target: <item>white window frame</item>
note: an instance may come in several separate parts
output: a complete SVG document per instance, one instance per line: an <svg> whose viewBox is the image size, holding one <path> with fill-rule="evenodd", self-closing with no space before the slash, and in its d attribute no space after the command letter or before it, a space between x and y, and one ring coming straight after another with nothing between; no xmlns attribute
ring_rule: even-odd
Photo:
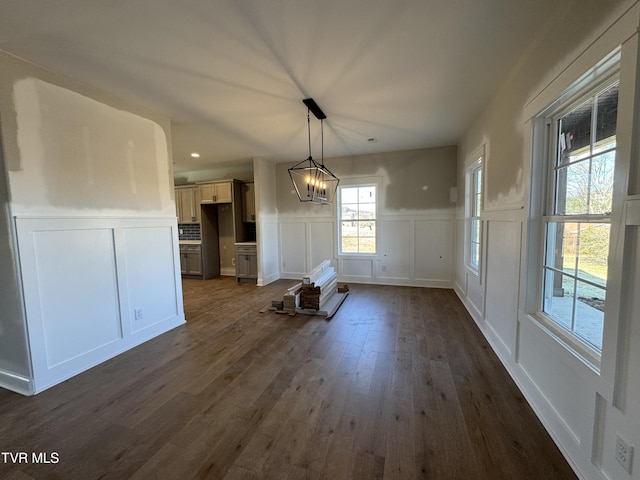
<svg viewBox="0 0 640 480"><path fill-rule="evenodd" d="M342 181L338 188L337 202L337 252L339 257L378 257L380 250L380 221L379 217L380 195L380 186L378 182L356 182ZM366 187L374 187L376 199L375 204L375 217L373 221L376 227L375 242L375 252L343 252L342 249L342 190L348 188L364 188Z"/></svg>
<svg viewBox="0 0 640 480"><path fill-rule="evenodd" d="M482 268L483 252L483 232L481 216L484 203L484 184L485 180L484 161L484 147L482 147L471 156L474 160L465 170L466 195L465 202L465 264L468 269L478 277ZM473 224L474 220L478 222L478 251L477 266L473 261L473 255L472 255L474 243L473 234ZM477 182L475 181L477 172L480 172L481 177L480 192L476 190ZM476 199L479 194L480 198L480 206L479 211L475 212Z"/></svg>
<svg viewBox="0 0 640 480"><path fill-rule="evenodd" d="M547 225L561 219L567 223L593 220L604 221L612 225L610 236L610 252L613 245L613 226L612 215L595 215L590 220L589 215L571 215L559 216L553 215L554 197L556 193L554 171L556 156L557 125L556 120L569 112L575 107L607 86L619 80L619 55L614 55L607 59L606 68L601 64L591 72L580 79L564 94L533 120L534 156L534 165L532 169L532 204L530 225L534 227L536 238L532 237L529 267L537 269L537 274L528 277L537 284L528 288L527 310L530 316L537 321L569 350L582 360L596 372L600 372L602 352L544 312L544 269L547 235ZM611 268L609 268L607 287L611 278ZM605 311L603 331L608 320ZM614 196L613 202L614 206L620 201ZM609 302L609 289L607 288L607 302ZM620 158L616 158L616 171ZM536 168L535 161L541 162Z"/></svg>

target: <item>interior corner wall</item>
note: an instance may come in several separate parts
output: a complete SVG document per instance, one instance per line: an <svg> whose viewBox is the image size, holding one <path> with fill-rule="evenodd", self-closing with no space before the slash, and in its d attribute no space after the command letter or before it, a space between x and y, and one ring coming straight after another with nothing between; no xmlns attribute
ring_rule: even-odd
<svg viewBox="0 0 640 480"><path fill-rule="evenodd" d="M184 322L172 174L170 125L168 119L151 113L0 51L0 120L3 165L0 191L3 204L3 241L10 247L2 250L2 263L7 265L2 281L10 284L2 290L3 306L0 342L14 343L11 348L0 350L0 386L28 394L36 393ZM16 376L26 376L27 389L15 387ZM25 359L24 339L30 348ZM11 306L24 304L24 311Z"/></svg>
<svg viewBox="0 0 640 480"><path fill-rule="evenodd" d="M0 278L0 331L0 379L11 389L27 395L32 392L31 377L31 369L24 312L22 307L19 274L17 269L18 263L17 252L14 234L7 180L4 167L3 152L0 143L0 270L2 274ZM3 120L0 116L0 127Z"/></svg>
<svg viewBox="0 0 640 480"><path fill-rule="evenodd" d="M326 166L340 179L340 185L373 183L378 185L378 242L376 255L344 255L339 253L337 205L314 205L300 202L288 176L289 164L281 163L277 165L277 201L279 220L280 256L280 270L283 278L299 279L323 260L329 260L336 269L339 280L344 282L452 288L456 203L452 195L456 186L456 146L381 153L325 159Z"/></svg>
<svg viewBox="0 0 640 480"><path fill-rule="evenodd" d="M253 163L255 194L256 216L256 230L258 257L258 277L257 284L262 287L280 278L278 240L278 212L276 200L276 165L259 158L254 158Z"/></svg>
<svg viewBox="0 0 640 480"><path fill-rule="evenodd" d="M527 286L536 277L528 270L529 202L533 137L532 118L581 76L616 48L621 46L624 72L638 70L638 59L626 45L637 40L640 6L637 0L618 0L607 2L590 0L586 2L576 1L571 8L560 10L522 56L487 107L463 138L458 150L458 212L456 228L455 290L481 330L579 477L591 480L640 478L638 464L629 475L615 460L616 436L620 436L636 447L640 444L640 376L633 366L639 363L640 307L637 292L639 274L638 227L627 226L627 242L624 251L617 249L609 264L624 262L628 272L618 291L607 290L607 298L621 296L620 317L614 320L622 326L613 352L603 350L603 364L616 363L615 371L604 367L598 375L528 314L525 303ZM480 276L465 267L464 234L465 167L473 160L473 152L485 146L482 224L483 246ZM631 134L636 149L631 156L638 174L637 126ZM628 124L618 128L632 129Z"/></svg>

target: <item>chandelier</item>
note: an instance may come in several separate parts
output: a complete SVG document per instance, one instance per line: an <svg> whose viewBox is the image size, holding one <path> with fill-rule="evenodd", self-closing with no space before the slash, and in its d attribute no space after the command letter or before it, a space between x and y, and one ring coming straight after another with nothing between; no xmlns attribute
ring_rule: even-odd
<svg viewBox="0 0 640 480"><path fill-rule="evenodd" d="M308 138L308 158L296 164L288 170L291 179L299 199L301 202L305 202L319 204L332 204L336 195L339 179L324 165L323 122L326 117L324 113L312 98L307 98L302 101L308 108L307 116ZM310 113L312 111L321 124L321 160L319 164L311 156Z"/></svg>

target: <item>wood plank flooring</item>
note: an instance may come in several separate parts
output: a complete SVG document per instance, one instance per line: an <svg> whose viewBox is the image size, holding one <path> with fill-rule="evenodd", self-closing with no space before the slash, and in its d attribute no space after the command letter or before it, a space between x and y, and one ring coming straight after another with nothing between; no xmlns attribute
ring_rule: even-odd
<svg viewBox="0 0 640 480"><path fill-rule="evenodd" d="M13 464L0 458L0 478L5 479L330 479L411 479L464 480L572 479L576 477L452 291L439 289L351 285L351 292L332 320L300 315L294 317L258 312L296 282L280 281L266 287L236 283L233 278L183 281L187 324L29 399L0 388L0 452L57 452L59 464Z"/></svg>

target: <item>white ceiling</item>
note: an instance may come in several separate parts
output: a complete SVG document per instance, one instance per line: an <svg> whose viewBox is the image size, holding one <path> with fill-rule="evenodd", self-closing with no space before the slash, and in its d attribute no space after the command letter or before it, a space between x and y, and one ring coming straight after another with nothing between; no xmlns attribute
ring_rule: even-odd
<svg viewBox="0 0 640 480"><path fill-rule="evenodd" d="M307 157L306 109L301 99L312 96L327 115L324 134L325 157L410 149L455 144L495 92L501 81L546 20L567 0L139 0L124 2L103 0L0 0L0 48L172 118L173 153L176 173L247 160L256 156L275 161L296 161ZM318 158L319 124L312 115L313 155ZM199 151L202 157L194 161L188 153Z"/></svg>

